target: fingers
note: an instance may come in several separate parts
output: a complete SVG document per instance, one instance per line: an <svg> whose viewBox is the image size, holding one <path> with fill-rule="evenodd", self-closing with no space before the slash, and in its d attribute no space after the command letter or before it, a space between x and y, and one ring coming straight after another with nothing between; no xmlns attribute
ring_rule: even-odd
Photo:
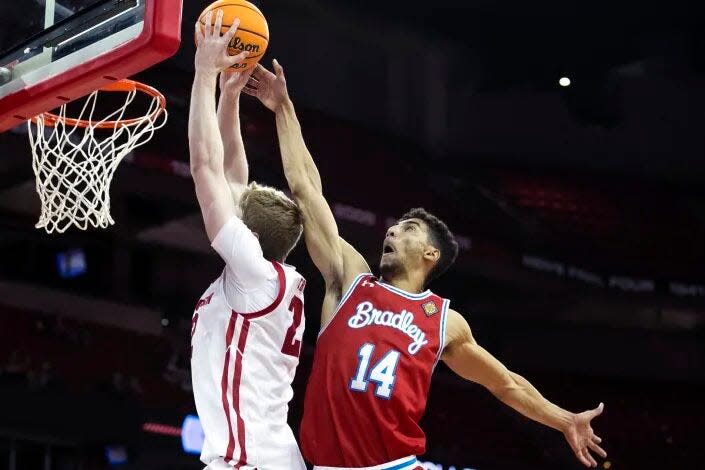
<svg viewBox="0 0 705 470"><path fill-rule="evenodd" d="M235 84L239 81L239 77L240 73L230 68L226 68L220 72L220 87L221 91L231 90Z"/></svg>
<svg viewBox="0 0 705 470"><path fill-rule="evenodd" d="M576 440L572 438L568 438L568 442L575 455L582 464L589 467L590 463L583 455L582 448Z"/></svg>
<svg viewBox="0 0 705 470"><path fill-rule="evenodd" d="M259 98L259 95L260 91L259 90L255 88L251 88L247 86L242 89L242 92L248 95Z"/></svg>
<svg viewBox="0 0 705 470"><path fill-rule="evenodd" d="M275 58L273 61L273 67L277 78L284 80L284 72L283 68L278 62Z"/></svg>
<svg viewBox="0 0 705 470"><path fill-rule="evenodd" d="M598 406L598 407L591 411L591 419L595 417L600 415L603 412L604 408L604 403L600 403Z"/></svg>
<svg viewBox="0 0 705 470"><path fill-rule="evenodd" d="M219 38L222 27L223 15L223 11L222 9L218 9L216 16L215 23L214 27L213 27L211 35Z"/></svg>
<svg viewBox="0 0 705 470"><path fill-rule="evenodd" d="M213 35L212 20L213 15L213 11L211 9L206 15L205 20L204 18L205 24L205 32L204 36L209 37Z"/></svg>
<svg viewBox="0 0 705 470"><path fill-rule="evenodd" d="M203 36L217 37L221 37L223 19L223 10L219 9L215 16L215 23L213 23L213 11L208 11L204 19L205 25ZM235 35L240 24L240 18L235 18L226 33L222 35L224 41L229 43L230 41ZM198 22L197 24L197 30L198 28Z"/></svg>
<svg viewBox="0 0 705 470"><path fill-rule="evenodd" d="M578 459L581 463L587 467L591 467L592 465L590 461L586 458L582 449L575 450L575 454Z"/></svg>
<svg viewBox="0 0 705 470"><path fill-rule="evenodd" d="M240 20L239 18L235 18L235 19L230 27L227 32L223 35L223 40L224 38L225 42L230 43L230 42L235 35L240 24Z"/></svg>
<svg viewBox="0 0 705 470"><path fill-rule="evenodd" d="M587 448L576 441L569 440L569 443L575 455L581 463L587 467L591 468L597 466L596 462L589 452Z"/></svg>
<svg viewBox="0 0 705 470"><path fill-rule="evenodd" d="M196 46L199 47L204 37L204 28L202 28L199 22L196 22L195 27L195 34Z"/></svg>
<svg viewBox="0 0 705 470"><path fill-rule="evenodd" d="M259 90L260 82L255 78L251 76L250 76L246 84L246 88L257 91Z"/></svg>
<svg viewBox="0 0 705 470"><path fill-rule="evenodd" d="M602 439L597 436L593 434L591 438L594 443L598 444L602 442Z"/></svg>
<svg viewBox="0 0 705 470"><path fill-rule="evenodd" d="M605 450L600 447L600 446L593 442L588 442L588 447L598 455L603 458L606 458L607 454Z"/></svg>
<svg viewBox="0 0 705 470"><path fill-rule="evenodd" d="M597 466L597 463L590 454L589 451L585 448L581 448L578 453L578 457L581 462L586 466L591 468Z"/></svg>
<svg viewBox="0 0 705 470"><path fill-rule="evenodd" d="M229 67L223 71L223 74L226 78L228 84L232 84L238 87L243 86L246 84L249 77L250 69L244 71L231 67Z"/></svg>
<svg viewBox="0 0 705 470"><path fill-rule="evenodd" d="M233 65L237 63L241 62L246 59L249 54L249 52L247 51L243 51L238 54L234 56L229 56L229 60Z"/></svg>
<svg viewBox="0 0 705 470"><path fill-rule="evenodd" d="M242 85L246 85L249 81L251 77L252 69L251 69L246 70L241 72L237 72L237 83Z"/></svg>
<svg viewBox="0 0 705 470"><path fill-rule="evenodd" d="M252 75L256 78L259 79L275 79L277 75L275 75L260 64L258 63L254 70Z"/></svg>
<svg viewBox="0 0 705 470"><path fill-rule="evenodd" d="M252 69L247 70L242 72L234 72L235 77L233 79L233 86L238 90L240 90L246 86L249 80Z"/></svg>

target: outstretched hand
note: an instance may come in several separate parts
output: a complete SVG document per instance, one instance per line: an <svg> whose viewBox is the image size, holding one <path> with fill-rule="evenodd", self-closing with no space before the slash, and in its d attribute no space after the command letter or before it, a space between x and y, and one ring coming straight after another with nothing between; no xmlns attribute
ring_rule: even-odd
<svg viewBox="0 0 705 470"><path fill-rule="evenodd" d="M227 52L228 45L237 32L240 20L236 19L226 33L221 36L221 32L223 17L223 12L219 9L216 14L215 21L213 25L213 12L209 11L206 16L205 21L205 25L202 26L198 21L195 25L197 50L195 58L195 66L197 71L205 72L211 74L215 74L247 58L248 52L244 51L234 56L230 56Z"/></svg>
<svg viewBox="0 0 705 470"><path fill-rule="evenodd" d="M258 98L266 107L275 112L288 100L288 92L285 78L283 68L275 59L273 62L274 74L259 64L255 68L246 86L242 91L247 94Z"/></svg>
<svg viewBox="0 0 705 470"><path fill-rule="evenodd" d="M595 435L591 426L591 420L595 418L601 414L605 406L601 402L597 408L573 415L573 419L571 423L563 432L565 437L576 456L586 467L596 467L597 463L590 453L591 450L604 459L608 454L599 446L601 439Z"/></svg>
<svg viewBox="0 0 705 470"><path fill-rule="evenodd" d="M246 85L252 73L253 69L251 69L241 72L226 70L220 73L220 87L221 93L231 96L238 95Z"/></svg>

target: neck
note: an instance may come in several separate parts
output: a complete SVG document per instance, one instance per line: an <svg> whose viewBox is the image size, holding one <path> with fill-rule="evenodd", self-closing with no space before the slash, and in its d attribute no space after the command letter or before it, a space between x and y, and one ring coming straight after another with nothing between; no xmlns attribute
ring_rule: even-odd
<svg viewBox="0 0 705 470"><path fill-rule="evenodd" d="M420 293L424 291L424 284L425 276L421 273L399 273L401 274L389 275L383 275L384 282L409 293Z"/></svg>

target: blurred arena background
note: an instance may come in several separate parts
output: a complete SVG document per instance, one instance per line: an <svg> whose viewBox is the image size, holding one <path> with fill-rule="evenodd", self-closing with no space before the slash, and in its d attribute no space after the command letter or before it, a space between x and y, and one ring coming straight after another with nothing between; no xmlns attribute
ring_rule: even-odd
<svg viewBox="0 0 705 470"><path fill-rule="evenodd" d="M285 66L291 92L343 235L364 250L369 262L376 267L384 227L407 208L422 205L443 217L460 237L462 250L453 272L431 287L465 312L479 342L534 383L550 399L573 411L607 404L596 425L610 456L603 469L703 469L705 406L705 19L695 14L695 2L524 2L516 0L369 3L338 0L261 0L272 34L265 65L275 57ZM175 57L137 76L167 95L169 124L120 166L112 187L112 213L117 225L107 230L48 235L34 228L39 210L25 126L0 135L0 470L201 469L197 457L183 450L182 423L195 412L190 387L188 342L192 309L205 286L220 272L223 263L208 245L188 169L187 115L193 65L192 24L208 1L185 1L182 48ZM580 468L561 436L515 414L479 387L463 382L441 365L436 374L424 426L429 437L427 469L523 470ZM254 180L284 187L273 117L250 97L243 97L244 136ZM308 279L306 314L309 320L289 421L297 429L317 331L323 283L301 246L290 259ZM2 35L16 34L27 9L42 2L1 0Z"/></svg>

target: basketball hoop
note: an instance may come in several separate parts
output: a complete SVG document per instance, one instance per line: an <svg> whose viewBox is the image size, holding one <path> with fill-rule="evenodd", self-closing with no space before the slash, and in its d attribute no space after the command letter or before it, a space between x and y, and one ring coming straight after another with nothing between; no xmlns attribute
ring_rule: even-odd
<svg viewBox="0 0 705 470"><path fill-rule="evenodd" d="M129 152L149 141L156 130L164 126L167 119L166 100L159 91L147 85L131 80L119 80L90 94L86 99L78 118L68 118L66 104L61 106L58 114L43 113L28 121L29 137L33 155L33 168L36 178L36 189L42 204L41 215L36 227L45 229L49 233L55 232L63 233L72 225L84 231L90 227L105 228L115 223L110 214L110 185L115 171L122 160ZM98 121L93 118L100 92L123 92L127 94L124 105ZM144 117L126 118L125 113L140 92L152 98Z"/></svg>

